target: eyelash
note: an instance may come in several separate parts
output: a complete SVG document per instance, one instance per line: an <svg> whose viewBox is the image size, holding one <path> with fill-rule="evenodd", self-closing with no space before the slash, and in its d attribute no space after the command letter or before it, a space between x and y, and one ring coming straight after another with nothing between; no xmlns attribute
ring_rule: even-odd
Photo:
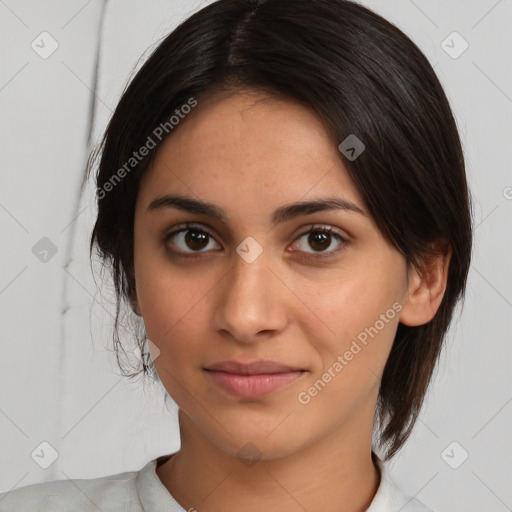
<svg viewBox="0 0 512 512"><path fill-rule="evenodd" d="M301 256L304 260L313 261L317 261L322 258L327 258L332 257L343 250L348 242L347 238L341 235L337 230L330 226L316 225L316 224L309 229L309 230L302 233L297 236L296 241L306 235L317 232L327 234L335 237L339 239L340 245L336 248L329 251L325 251L316 253L304 253L305 255ZM200 225L189 223L177 226L171 231L165 234L163 241L165 243L174 236L182 232L191 231L197 231L205 234L214 239L216 238L206 229ZM207 251L193 251L190 253L169 249L173 254L179 257L188 258L192 258L201 257L201 254Z"/></svg>

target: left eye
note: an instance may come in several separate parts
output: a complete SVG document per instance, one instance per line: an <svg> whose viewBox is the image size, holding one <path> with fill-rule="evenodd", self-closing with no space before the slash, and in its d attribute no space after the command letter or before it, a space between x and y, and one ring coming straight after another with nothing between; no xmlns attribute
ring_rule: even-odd
<svg viewBox="0 0 512 512"><path fill-rule="evenodd" d="M306 245L314 249L313 251L309 251L304 248L299 248L301 251L312 254L317 253L333 253L347 240L331 227L314 227L301 235L297 240L305 239L307 243L302 246ZM333 237L337 238L339 242L336 248L326 251L331 245L333 241ZM300 243L298 243L299 247Z"/></svg>

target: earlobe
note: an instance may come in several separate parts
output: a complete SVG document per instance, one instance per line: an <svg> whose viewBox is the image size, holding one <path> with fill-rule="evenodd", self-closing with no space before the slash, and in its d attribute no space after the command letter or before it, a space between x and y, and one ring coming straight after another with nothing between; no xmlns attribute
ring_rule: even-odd
<svg viewBox="0 0 512 512"><path fill-rule="evenodd" d="M423 258L421 269L410 268L409 279L407 294L403 302L403 307L400 318L401 323L408 326L417 326L425 324L432 320L436 313L442 301L446 287L447 281L449 264L452 253L452 247L446 242L436 244L437 254L427 255Z"/></svg>

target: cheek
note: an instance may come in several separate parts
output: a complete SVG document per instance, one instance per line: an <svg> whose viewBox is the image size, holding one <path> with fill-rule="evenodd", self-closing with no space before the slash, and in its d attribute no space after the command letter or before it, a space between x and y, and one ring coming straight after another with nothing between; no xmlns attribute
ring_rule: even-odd
<svg viewBox="0 0 512 512"><path fill-rule="evenodd" d="M164 268L163 266L154 265L140 277L140 297L143 308L143 315L147 336L160 350L155 366L162 380L166 381L166 373L177 376L183 376L187 373L196 371L200 364L200 359L212 319L208 309L209 297L216 280L209 281L206 275L192 277L189 273L180 275L179 269Z"/></svg>
<svg viewBox="0 0 512 512"><path fill-rule="evenodd" d="M314 351L312 373L299 391L297 402L305 406L304 411L308 418L322 417L333 426L347 419L353 411L363 404L372 404L377 395L383 370L392 346L398 322L398 312L393 307L392 294L365 291L366 286L359 286L364 280L356 284L352 284L329 294L324 294L322 301L317 301L318 311L326 325L313 332L311 326L320 323L311 312L308 318L303 318L302 328L309 333L308 340Z"/></svg>
<svg viewBox="0 0 512 512"><path fill-rule="evenodd" d="M149 234L142 231L135 245L135 277L138 297L148 337L164 349L168 344L183 338L175 334L186 325L188 329L193 328L197 321L197 315L201 309L201 305L212 285L204 273L194 272L179 265L172 261L166 251L163 243L157 242L151 238Z"/></svg>
<svg viewBox="0 0 512 512"><path fill-rule="evenodd" d="M208 320L204 317L202 302L206 300L204 291L195 291L191 288L185 288L179 285L167 286L161 281L145 291L144 300L144 321L149 339L153 337L157 345L162 345L162 350L175 346L186 345L190 348L190 342L198 337L194 336Z"/></svg>
<svg viewBox="0 0 512 512"><path fill-rule="evenodd" d="M338 375L333 367L339 356L343 357L343 369L344 379L352 383L369 378L375 382L376 376L371 374L380 375L391 349L399 319L402 276L399 269L392 265L386 271L380 266L365 265L357 268L352 267L350 272L339 273L335 279L302 289L303 296L308 297L304 316L300 317L301 329L308 334L309 341L319 355L321 360L316 369L321 374L329 368Z"/></svg>
<svg viewBox="0 0 512 512"><path fill-rule="evenodd" d="M400 287L396 285L402 277L397 273L393 276L391 268L389 273L376 269L372 272L369 268L357 268L351 267L350 271L338 273L328 280L312 282L308 284L301 283L297 293L304 302L307 319L303 317L305 325L318 326L318 334L329 335L338 340L357 335L361 330L372 325L397 301L401 300Z"/></svg>

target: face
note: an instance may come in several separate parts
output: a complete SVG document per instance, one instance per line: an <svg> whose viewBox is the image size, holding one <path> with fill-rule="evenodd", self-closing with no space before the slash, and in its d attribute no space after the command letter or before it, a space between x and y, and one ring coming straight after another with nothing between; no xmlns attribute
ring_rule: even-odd
<svg viewBox="0 0 512 512"><path fill-rule="evenodd" d="M256 93L244 93L200 104L159 148L154 164L141 179L135 214L135 250L136 303L144 320L147 335L160 351L154 362L160 379L190 425L207 440L225 453L236 454L251 442L264 458L271 459L301 450L329 436L340 436L347 442L358 442L362 433L370 434L380 378L391 348L407 292L407 265L402 255L385 241L369 214L341 159L337 146L329 138L319 119L310 109L289 100L266 99ZM322 201L328 198L338 203L338 207L319 206L307 209L289 206L299 203ZM251 367L213 366L226 361L257 364ZM214 209L193 209L194 201L208 202ZM189 199L178 205L166 195Z"/></svg>

